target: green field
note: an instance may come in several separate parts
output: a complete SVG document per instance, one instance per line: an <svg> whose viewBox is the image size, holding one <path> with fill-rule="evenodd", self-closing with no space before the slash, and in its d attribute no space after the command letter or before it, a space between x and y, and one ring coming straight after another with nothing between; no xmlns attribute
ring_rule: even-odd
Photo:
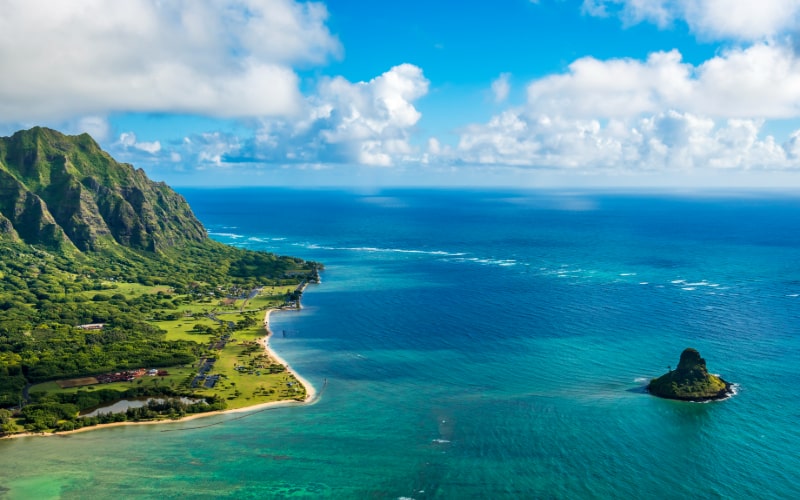
<svg viewBox="0 0 800 500"><path fill-rule="evenodd" d="M293 291L296 286L267 286L251 299L214 299L204 298L181 304L177 309L167 308L157 311L160 315L174 314L181 316L177 319L148 321L165 332L165 340L185 340L197 343L202 353L201 358L216 358L214 366L206 375L218 375L219 379L214 388L191 387L191 381L198 374L199 362L192 366L145 367L164 369L169 373L164 377L144 376L130 382L118 382L61 389L54 380L30 387L30 393L63 393L68 394L99 389L113 389L121 392L136 387L168 387L198 396L218 396L225 400L227 409L247 407L267 402L296 399L302 400L305 396L305 388L284 368L268 357L262 346L256 342L266 336L263 321L266 309L282 307L287 293ZM170 291L164 286L147 286L129 283L109 283L110 289L89 293L122 294L128 300L147 294L166 294ZM229 338L221 350L215 346L226 334ZM174 296L173 300L186 300L186 296Z"/></svg>
<svg viewBox="0 0 800 500"><path fill-rule="evenodd" d="M222 375L219 384L212 390L197 390L196 394L206 396L215 393L223 396L228 403L228 408L240 408L266 402L290 399L297 397L304 398L305 394L304 389L295 390L299 385L294 377L284 370L278 373L269 373L269 365L276 363L267 357L262 346L254 341L245 340L240 342L231 342L220 352L220 356L214 367L212 373ZM244 367L246 370L237 370L236 367Z"/></svg>

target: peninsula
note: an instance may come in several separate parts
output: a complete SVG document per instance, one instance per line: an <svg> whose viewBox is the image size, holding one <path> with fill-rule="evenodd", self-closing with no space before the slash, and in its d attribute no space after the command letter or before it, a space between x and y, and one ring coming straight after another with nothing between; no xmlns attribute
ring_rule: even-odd
<svg viewBox="0 0 800 500"><path fill-rule="evenodd" d="M151 181L142 170L114 161L89 135L67 136L47 128L37 127L0 138L0 435L33 432L71 431L92 425L125 422L152 422L283 401L306 402L313 394L312 386L298 377L267 345L269 311L298 308L306 284L318 281L321 264L296 258L226 246L210 239L184 198L165 184ZM123 400L133 404L119 413L103 412L104 406Z"/></svg>
<svg viewBox="0 0 800 500"><path fill-rule="evenodd" d="M663 398L697 402L724 399L732 394L731 385L718 376L708 373L705 360L696 349L687 348L682 352L677 368L651 381L647 389L651 394Z"/></svg>

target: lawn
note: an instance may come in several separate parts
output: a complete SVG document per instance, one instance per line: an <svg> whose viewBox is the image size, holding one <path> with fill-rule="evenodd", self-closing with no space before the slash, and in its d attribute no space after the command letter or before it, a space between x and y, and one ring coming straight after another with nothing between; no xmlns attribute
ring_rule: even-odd
<svg viewBox="0 0 800 500"><path fill-rule="evenodd" d="M213 390L197 390L196 394L205 396L218 393L226 400L229 408L240 408L263 403L305 397L305 390L291 374L286 371L278 373L270 373L270 365L278 363L268 358L261 344L255 342L267 334L260 324L259 326L238 330L233 338L222 350L217 352L218 358L210 374L221 374L220 380Z"/></svg>
<svg viewBox="0 0 800 500"><path fill-rule="evenodd" d="M167 332L165 339L169 341L178 340L187 340L197 342L202 344L206 344L211 340L211 335L207 334L192 333L197 324L198 326L216 328L219 323L207 317L186 317L178 320L153 321L152 324Z"/></svg>

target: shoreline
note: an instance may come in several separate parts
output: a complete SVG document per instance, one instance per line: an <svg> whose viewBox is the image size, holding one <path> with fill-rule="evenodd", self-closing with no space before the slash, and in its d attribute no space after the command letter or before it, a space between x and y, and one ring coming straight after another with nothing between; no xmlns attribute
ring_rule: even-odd
<svg viewBox="0 0 800 500"><path fill-rule="evenodd" d="M138 422L116 422L84 427L75 430L56 432L23 432L0 437L0 439L12 439L28 437L54 437L63 436L96 430L128 426L170 424L183 423L201 418L254 411L262 411L267 409L294 406L301 406L313 404L318 396L318 392L310 382L299 374L279 355L271 348L269 340L273 333L269 326L271 312L283 310L279 308L268 308L262 323L267 334L258 341L268 356L286 367L286 371L291 374L306 390L305 400L299 401L293 399L267 402L239 408L192 414L176 419L153 420Z"/></svg>
<svg viewBox="0 0 800 500"><path fill-rule="evenodd" d="M304 404L313 402L317 396L317 392L312 384L293 369L290 364L272 349L269 342L270 338L273 334L270 328L269 323L270 316L272 312L282 310L277 308L271 308L266 311L263 323L267 335L258 341L266 351L267 355L286 367L287 372L291 374L302 384L306 391L306 398L302 401L297 403ZM265 403L270 404L275 402Z"/></svg>

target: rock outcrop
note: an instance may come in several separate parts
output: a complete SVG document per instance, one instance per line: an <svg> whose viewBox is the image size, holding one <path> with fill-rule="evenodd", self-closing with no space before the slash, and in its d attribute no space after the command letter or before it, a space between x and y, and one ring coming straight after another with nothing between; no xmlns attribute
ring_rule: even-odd
<svg viewBox="0 0 800 500"><path fill-rule="evenodd" d="M650 393L659 397L687 401L707 401L727 398L732 394L731 385L718 376L708 373L705 361L696 349L688 348L682 352L678 366L675 370L671 370L662 376L651 380L647 388Z"/></svg>

